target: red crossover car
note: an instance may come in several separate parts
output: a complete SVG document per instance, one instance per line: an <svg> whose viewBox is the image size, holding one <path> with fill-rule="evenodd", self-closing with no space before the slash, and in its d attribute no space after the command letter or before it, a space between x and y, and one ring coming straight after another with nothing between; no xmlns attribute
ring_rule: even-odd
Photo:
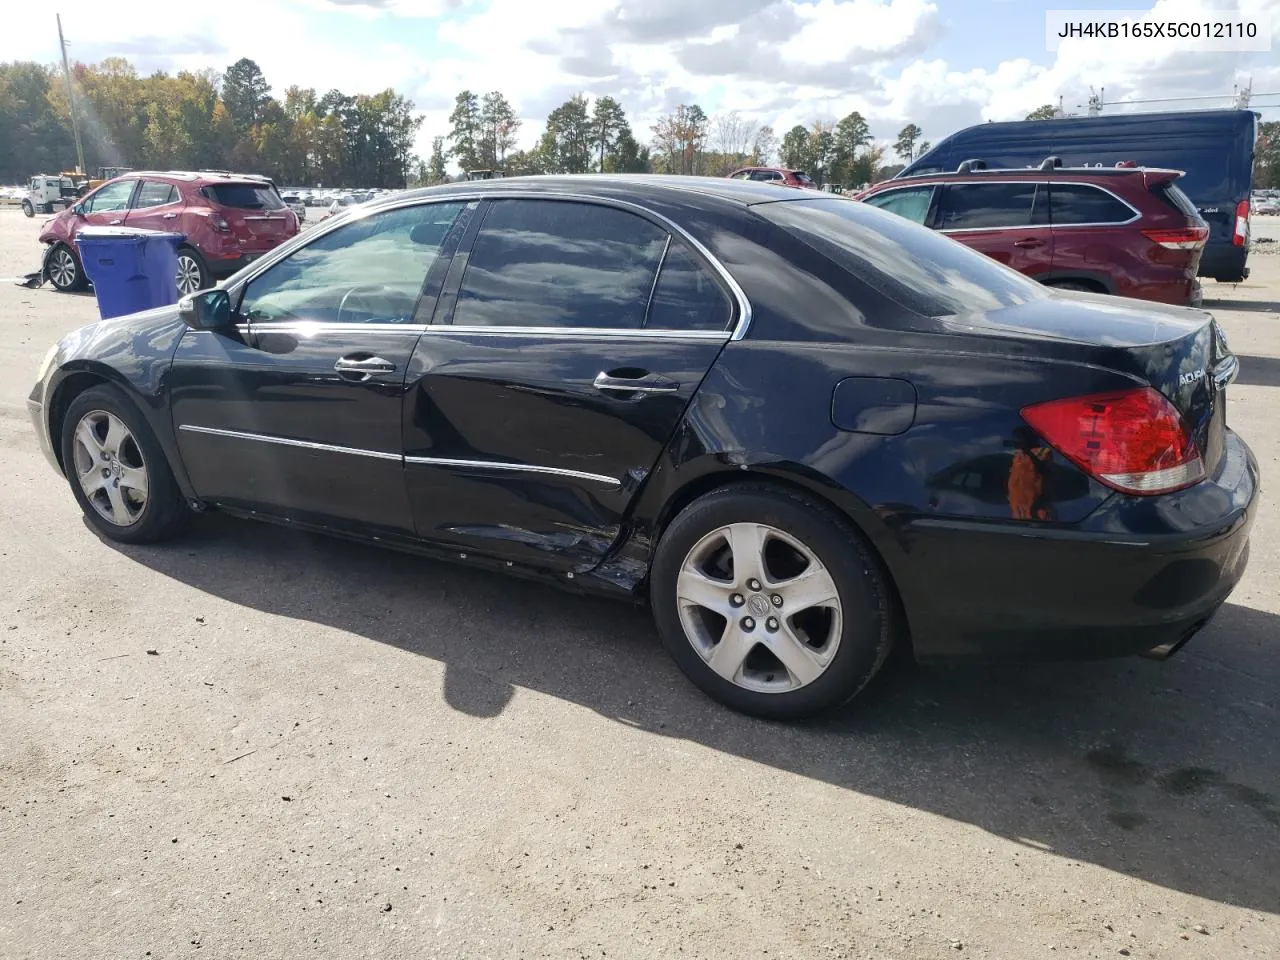
<svg viewBox="0 0 1280 960"><path fill-rule="evenodd" d="M746 180L772 183L776 185L796 188L813 189L818 189L818 185L803 171L784 168L766 167L747 167L735 171L729 175L729 179Z"/></svg>
<svg viewBox="0 0 1280 960"><path fill-rule="evenodd" d="M75 246L75 235L86 225L121 225L182 233L187 238L178 251L178 288L181 295L208 287L299 232L299 222L270 181L259 177L216 173L132 172L106 183L45 224L38 239L50 247L45 260L45 274L54 287L62 291L81 290L87 282Z"/></svg>
<svg viewBox="0 0 1280 960"><path fill-rule="evenodd" d="M859 194L856 199L903 216L941 232L1045 284L1070 289L1094 291L1179 305L1198 304L1202 295L1196 273L1209 230L1193 204L1176 185L1181 171L1135 167L1069 169L1055 166L1051 157L1038 169L977 169L973 161L961 164L958 172L887 181Z"/></svg>

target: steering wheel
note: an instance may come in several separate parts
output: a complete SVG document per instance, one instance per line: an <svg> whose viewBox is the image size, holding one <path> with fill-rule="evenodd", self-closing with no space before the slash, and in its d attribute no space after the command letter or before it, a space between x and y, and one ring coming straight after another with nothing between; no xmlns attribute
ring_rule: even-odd
<svg viewBox="0 0 1280 960"><path fill-rule="evenodd" d="M389 292L389 288L383 284L359 284L349 289L342 298L339 305L335 322L339 323L343 322L343 314L346 309L349 298L357 294L357 301L360 295ZM376 310L369 310L366 303L366 313L376 314Z"/></svg>

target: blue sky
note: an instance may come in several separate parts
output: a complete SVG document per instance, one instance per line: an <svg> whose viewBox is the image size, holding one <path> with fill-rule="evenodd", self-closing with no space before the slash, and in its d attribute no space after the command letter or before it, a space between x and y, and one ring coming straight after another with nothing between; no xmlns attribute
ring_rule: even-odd
<svg viewBox="0 0 1280 960"><path fill-rule="evenodd" d="M1160 41L1109 47L1088 41L1068 42L1055 54L1045 50L1046 9L1154 9L1161 19L1203 19L1218 11L1231 11L1231 18L1267 17L1272 38L1280 37L1280 0L734 0L224 0L198 17L174 17L171 2L131 0L128 16L112 16L87 0L61 0L59 7L74 57L90 61L114 54L128 55L142 69L222 69L243 55L257 60L278 95L291 84L369 93L391 86L413 99L424 116L420 145L445 132L452 98L461 89L504 91L522 117L521 141L536 142L547 112L575 92L618 97L642 140L655 117L679 103L697 102L710 113L734 110L752 122L770 124L780 133L794 124L836 119L854 109L864 113L877 137L891 139L906 122L917 122L932 139L981 120L1015 118L1061 96L1068 110L1086 101L1091 84L1105 87L1108 102L1150 97L1222 96L1196 105L1227 105L1233 84L1252 78L1255 92L1280 92L1280 38L1269 53L1213 53ZM53 62L58 54L53 14L27 12L24 29L0 34L0 59L32 58Z"/></svg>

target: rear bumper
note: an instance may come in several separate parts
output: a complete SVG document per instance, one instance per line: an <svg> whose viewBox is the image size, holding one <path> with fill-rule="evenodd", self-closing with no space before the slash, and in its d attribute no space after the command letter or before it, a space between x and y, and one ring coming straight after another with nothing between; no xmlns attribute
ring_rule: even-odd
<svg viewBox="0 0 1280 960"><path fill-rule="evenodd" d="M1026 524L920 520L910 526L911 567L904 594L917 658L926 661L974 658L1055 660L1129 655L1184 641L1208 620L1232 591L1245 569L1259 483L1257 463L1240 437L1228 431L1224 454L1213 477L1181 492L1150 498L1114 495L1083 523L1067 528L1029 528Z"/></svg>
<svg viewBox="0 0 1280 960"><path fill-rule="evenodd" d="M1202 253L1198 271L1198 276L1210 278L1224 282L1238 282L1248 278L1249 272L1246 263L1248 252L1247 247L1238 247L1228 242L1219 242L1206 245Z"/></svg>
<svg viewBox="0 0 1280 960"><path fill-rule="evenodd" d="M229 276L263 256L268 251L241 254L226 258L214 259L206 257L206 264L210 273L214 278L221 279Z"/></svg>

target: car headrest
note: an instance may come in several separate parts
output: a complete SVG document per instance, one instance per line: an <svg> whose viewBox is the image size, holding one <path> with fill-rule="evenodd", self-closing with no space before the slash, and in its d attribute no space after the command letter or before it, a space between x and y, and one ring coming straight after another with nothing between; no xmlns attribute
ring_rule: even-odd
<svg viewBox="0 0 1280 960"><path fill-rule="evenodd" d="M449 228L449 224L439 223L420 223L412 228L409 235L412 242L416 244L438 246L442 243Z"/></svg>

